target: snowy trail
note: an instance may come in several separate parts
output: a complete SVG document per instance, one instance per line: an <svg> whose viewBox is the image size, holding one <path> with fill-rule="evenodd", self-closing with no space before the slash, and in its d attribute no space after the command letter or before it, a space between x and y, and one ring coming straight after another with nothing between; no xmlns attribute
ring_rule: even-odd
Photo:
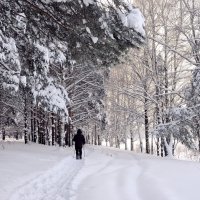
<svg viewBox="0 0 200 200"><path fill-rule="evenodd" d="M69 190L70 184L72 180L80 169L82 165L82 162L77 163L74 159L75 158L68 157L62 161L57 165L53 168L49 170L45 173L32 180L19 188L18 187L17 193L16 193L12 196L11 196L10 200L48 200L64 200L69 199Z"/></svg>
<svg viewBox="0 0 200 200"><path fill-rule="evenodd" d="M10 196L9 200L103 200L181 200L186 200L190 199L195 200L200 200L199 188L200 172L200 167L199 163L179 161L171 159L163 159L151 156L135 154L131 152L114 149L110 148L87 146L86 151L86 157L82 160L76 160L72 157L73 149L65 149L64 152L65 158L57 163L54 167L40 173L35 171L29 179L25 179L23 185L18 185L18 188L15 188L14 193ZM40 162L44 164L44 159ZM192 182L196 182L196 184L191 184Z"/></svg>
<svg viewBox="0 0 200 200"><path fill-rule="evenodd" d="M132 152L122 151L116 149L104 148L94 148L94 151L90 146L89 150L90 154L86 158L83 166L75 178L73 179L71 189L70 196L71 196L70 200L119 200L179 200L181 199L188 200L188 196L181 193L177 194L176 191L176 186L167 182L173 177L171 173L175 164L181 165L179 161L171 160L162 160L156 157L150 156L133 154ZM163 169L166 169L166 165L168 171L163 174ZM187 182L188 177L185 177L185 183ZM188 167L187 162L184 169ZM184 174L181 170L179 174ZM200 198L194 200L199 200Z"/></svg>
<svg viewBox="0 0 200 200"><path fill-rule="evenodd" d="M125 158L118 152L108 150L89 147L86 151L87 156L82 160L76 160L70 156L66 158L54 167L50 169L46 172L20 186L16 191L8 200L81 200L85 199L90 200L98 200L102 199L102 194L106 194L103 199L124 200L132 199L133 195L135 200L139 200L137 184L137 180L141 171L137 160L126 154Z"/></svg>
<svg viewBox="0 0 200 200"><path fill-rule="evenodd" d="M71 200L80 200L84 199L91 200L101 200L103 194L103 199L107 200L132 200L134 196L134 200L140 200L138 189L138 178L141 173L141 169L138 164L138 160L127 154L120 155L120 152L111 151L109 150L103 149L99 151L97 150L92 154L85 159L85 163L80 173L76 177L73 181L72 186L73 191Z"/></svg>

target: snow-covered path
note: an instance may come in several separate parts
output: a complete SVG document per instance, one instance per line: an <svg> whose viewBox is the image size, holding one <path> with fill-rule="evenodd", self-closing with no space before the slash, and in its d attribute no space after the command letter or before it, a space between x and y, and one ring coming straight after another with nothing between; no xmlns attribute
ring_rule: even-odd
<svg viewBox="0 0 200 200"><path fill-rule="evenodd" d="M94 149L96 151L90 152L90 156L86 157L84 165L81 170L72 183L73 193L72 191L73 198L70 199L77 200L83 200L81 199L90 200L101 200L103 195L103 199L123 200L127 200L132 199L139 200L138 191L138 183L137 185L138 178L141 172L141 170L137 160L132 158L133 156L126 154L126 156L120 154L120 152L111 151L107 149Z"/></svg>
<svg viewBox="0 0 200 200"><path fill-rule="evenodd" d="M74 150L70 148L63 149L47 147L36 145L15 147L11 145L0 151L0 172L1 176L0 183L0 199L3 200L103 200L190 200L200 200L199 186L200 180L200 167L199 163L191 162L179 161L171 159L163 159L152 156L142 155L120 150L108 148L88 146L86 148L86 155L83 160L75 160L72 155Z"/></svg>
<svg viewBox="0 0 200 200"><path fill-rule="evenodd" d="M135 154L131 152L123 151L116 149L97 147L90 147L88 150L88 155L85 159L82 168L72 182L71 192L71 196L70 200L126 200L199 200L200 198L199 188L200 180L200 164L196 162L181 161L167 158L159 158L155 156L147 155Z"/></svg>
<svg viewBox="0 0 200 200"><path fill-rule="evenodd" d="M140 173L140 168L136 161L132 156L128 155L124 158L120 154L119 152L111 151L107 149L101 149L89 147L86 151L86 157L82 160L76 160L71 156L69 156L63 160L57 165L41 175L21 186L10 198L10 200L80 200L85 199L89 200L96 199L94 200L102 199L102 194L106 194L105 199L111 199L116 200L120 199L127 200L132 199L133 195L135 200L139 199L137 192L137 180Z"/></svg>
<svg viewBox="0 0 200 200"><path fill-rule="evenodd" d="M69 190L72 180L80 169L82 165L82 163L81 162L77 163L73 158L69 157L62 161L57 165L45 173L34 179L28 182L27 182L18 189L16 193L15 193L11 196L10 200L64 200L69 199Z"/></svg>

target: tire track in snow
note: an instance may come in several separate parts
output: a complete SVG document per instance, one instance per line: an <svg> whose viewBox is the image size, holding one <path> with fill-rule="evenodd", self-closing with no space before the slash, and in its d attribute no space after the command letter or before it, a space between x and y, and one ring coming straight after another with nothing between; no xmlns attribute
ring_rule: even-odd
<svg viewBox="0 0 200 200"><path fill-rule="evenodd" d="M90 146L87 149L88 153L87 154L89 153L90 154L85 157L87 157L82 168L77 174L73 180L71 185L70 192L70 200L74 200L77 199L77 194L81 191L79 191L82 187L82 183L85 181L89 180L92 177L99 173L103 170L107 168L113 159L114 158L110 155L105 155L100 152L100 153L94 148ZM102 163L102 158L105 161L103 162Z"/></svg>
<svg viewBox="0 0 200 200"><path fill-rule="evenodd" d="M132 155L127 155L127 153L120 152L109 149L99 149L97 148L87 159L82 169L73 181L72 183L71 198L70 200L80 200L84 199L91 200L99 200L103 199L108 200L112 199L117 200L132 200L134 197L134 200L140 200L138 189L137 180L141 172L141 168L138 164L138 160Z"/></svg>
<svg viewBox="0 0 200 200"><path fill-rule="evenodd" d="M13 194L9 200L66 200L70 198L69 196L70 184L75 176L82 166L84 161L82 160L78 161L73 158L69 157L68 157L55 166L42 174L36 178L28 182L24 185L18 188L16 192L16 193Z"/></svg>
<svg viewBox="0 0 200 200"><path fill-rule="evenodd" d="M155 177L155 175L153 176L151 172L149 170L149 164L147 161L140 159L142 160L138 160L139 162L139 164L142 170L142 172L139 177L138 180L139 196L140 194L141 200L147 200L151 199L158 200L179 200L175 197L177 196L168 188L163 188L162 182L163 181L158 178L160 177Z"/></svg>

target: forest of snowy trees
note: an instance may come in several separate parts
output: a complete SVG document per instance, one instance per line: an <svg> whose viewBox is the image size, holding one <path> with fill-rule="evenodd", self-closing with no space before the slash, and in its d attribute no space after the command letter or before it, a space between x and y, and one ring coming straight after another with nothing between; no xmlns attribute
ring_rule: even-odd
<svg viewBox="0 0 200 200"><path fill-rule="evenodd" d="M105 134L107 141L114 137L114 142L117 147L124 142L127 149L127 137L129 140L132 151L136 142L141 152L151 153L160 156L173 155L177 144L182 144L186 147L196 152L200 150L200 135L199 128L200 122L199 103L200 97L199 85L200 33L199 29L200 21L200 3L196 0L177 0L173 1L169 0L160 1L152 0L137 0L136 3L143 13L145 17L146 39L146 44L140 51L136 50L130 50L122 64L111 70L110 80L106 84L107 89L106 104L107 112L109 116L109 124Z"/></svg>
<svg viewBox="0 0 200 200"><path fill-rule="evenodd" d="M120 148L121 144L133 151L137 148L142 152L164 156L173 155L178 143L194 151L200 151L200 76L199 72L200 62L200 4L198 0L165 0L161 1L153 0L107 0L103 1L89 0L14 0L0 0L0 111L0 133L3 140L7 137L24 138L25 144L29 141L51 145L71 145L71 139L77 128L82 128L88 143L99 144L104 140L106 144Z"/></svg>
<svg viewBox="0 0 200 200"><path fill-rule="evenodd" d="M83 128L93 124L97 124L105 129L106 119L104 108L103 99L105 95L104 85L104 81L108 76L108 67L115 63L119 63L119 59L131 47L137 48L144 42L143 17L139 10L128 4L120 0L101 3L94 0L73 1L67 0L39 0L35 1L25 0L2 0L0 3L0 68L1 72L0 79L0 108L1 112L0 119L0 126L2 139L5 140L6 135L14 138L24 137L25 144L29 141L36 142L43 144L49 144L70 145L72 135L78 126ZM136 19L142 21L136 23Z"/></svg>

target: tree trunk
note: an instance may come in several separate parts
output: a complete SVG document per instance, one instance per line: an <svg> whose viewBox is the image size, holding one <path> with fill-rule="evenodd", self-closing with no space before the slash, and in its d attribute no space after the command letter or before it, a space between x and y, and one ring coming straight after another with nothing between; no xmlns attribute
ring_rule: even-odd
<svg viewBox="0 0 200 200"><path fill-rule="evenodd" d="M140 132L139 127L137 124L137 130L140 143L140 150L142 154L143 152L143 144Z"/></svg>
<svg viewBox="0 0 200 200"><path fill-rule="evenodd" d="M147 100L145 97L145 107L144 111L145 119L145 137L146 149L146 153L149 154L150 154L150 150L149 139L149 121L148 117L147 104Z"/></svg>
<svg viewBox="0 0 200 200"><path fill-rule="evenodd" d="M41 110L41 114L42 118L41 123L42 137L42 144L46 145L44 144L46 144L46 140L45 127L45 111L43 110Z"/></svg>
<svg viewBox="0 0 200 200"><path fill-rule="evenodd" d="M34 113L33 109L35 108L31 107L31 141L34 142Z"/></svg>
<svg viewBox="0 0 200 200"><path fill-rule="evenodd" d="M17 139L18 141L19 137L18 129L15 134L16 141Z"/></svg>
<svg viewBox="0 0 200 200"><path fill-rule="evenodd" d="M162 135L161 138L161 157L164 157L164 139Z"/></svg>
<svg viewBox="0 0 200 200"><path fill-rule="evenodd" d="M101 145L100 136L99 134L98 137L98 145Z"/></svg>
<svg viewBox="0 0 200 200"><path fill-rule="evenodd" d="M133 134L132 130L130 131L131 135L131 141L130 139L131 145L131 151L134 151L134 147L133 138Z"/></svg>
<svg viewBox="0 0 200 200"><path fill-rule="evenodd" d="M68 136L67 127L67 123L65 123L64 126L65 140L65 146L69 145L68 144Z"/></svg>
<svg viewBox="0 0 200 200"><path fill-rule="evenodd" d="M127 143L127 138L125 138L125 150L128 150Z"/></svg>
<svg viewBox="0 0 200 200"><path fill-rule="evenodd" d="M52 146L56 145L55 144L55 122L54 113L51 114L51 118L52 124L51 122L52 126Z"/></svg>
<svg viewBox="0 0 200 200"><path fill-rule="evenodd" d="M50 147L50 142L49 129L47 127L46 131L47 137L47 143Z"/></svg>
<svg viewBox="0 0 200 200"><path fill-rule="evenodd" d="M196 129L198 142L198 150L200 153L200 127L197 119L196 121L195 119L196 123Z"/></svg>
<svg viewBox="0 0 200 200"><path fill-rule="evenodd" d="M165 144L164 148L165 152L165 156L168 156L169 155L169 151L168 153L170 146L171 148L170 143L171 143L170 136L167 136L165 140Z"/></svg>
<svg viewBox="0 0 200 200"><path fill-rule="evenodd" d="M119 137L117 135L115 139L116 147L119 148L120 148L120 144Z"/></svg>
<svg viewBox="0 0 200 200"><path fill-rule="evenodd" d="M55 143L59 144L58 143L58 122L57 115L54 115L54 119L55 129Z"/></svg>
<svg viewBox="0 0 200 200"><path fill-rule="evenodd" d="M200 138L199 129L198 131L198 149L200 153Z"/></svg>
<svg viewBox="0 0 200 200"><path fill-rule="evenodd" d="M2 140L5 140L5 134L6 136L5 132L5 128L2 128Z"/></svg>
<svg viewBox="0 0 200 200"><path fill-rule="evenodd" d="M160 156L160 140L159 136L157 136L157 140L156 144L157 150L157 156Z"/></svg>
<svg viewBox="0 0 200 200"><path fill-rule="evenodd" d="M37 115L38 113L37 119L38 133L38 143L41 144L42 144L42 132L41 127L42 129L41 124L41 108L38 108L38 110Z"/></svg>
<svg viewBox="0 0 200 200"><path fill-rule="evenodd" d="M68 146L70 147L72 143L72 137L71 139L72 135L72 127L73 129L71 121L72 119L72 110L70 106L68 110L69 112L69 116L68 125L69 123L68 130Z"/></svg>
<svg viewBox="0 0 200 200"><path fill-rule="evenodd" d="M28 116L27 111L27 92L25 87L24 103L24 141L26 145L28 142L28 132L27 127L28 129L27 120L27 114Z"/></svg>
<svg viewBox="0 0 200 200"><path fill-rule="evenodd" d="M152 134L151 141L151 153L153 156L154 150L153 139L154 139Z"/></svg>
<svg viewBox="0 0 200 200"><path fill-rule="evenodd" d="M62 142L61 131L61 120L59 115L58 114L57 121L57 128L58 132L57 130L58 134L58 142L59 146L62 146Z"/></svg>
<svg viewBox="0 0 200 200"><path fill-rule="evenodd" d="M46 138L45 136L47 144L50 145L50 138L49 127L48 129L49 125L48 127L49 123L49 113L46 114L45 128Z"/></svg>
<svg viewBox="0 0 200 200"><path fill-rule="evenodd" d="M94 138L94 145L97 145L97 128L95 123L94 131L95 129L94 133L95 131Z"/></svg>
<svg viewBox="0 0 200 200"><path fill-rule="evenodd" d="M37 110L35 107L33 113L34 111L34 118L33 122L34 130L34 141L36 144L37 138L36 129L36 125L37 119L36 118L37 114Z"/></svg>
<svg viewBox="0 0 200 200"><path fill-rule="evenodd" d="M71 138L71 129L70 125L71 127L70 121L69 119L69 124L66 125L67 129L66 135L67 137L67 144L70 148L71 145L71 141L72 143Z"/></svg>

